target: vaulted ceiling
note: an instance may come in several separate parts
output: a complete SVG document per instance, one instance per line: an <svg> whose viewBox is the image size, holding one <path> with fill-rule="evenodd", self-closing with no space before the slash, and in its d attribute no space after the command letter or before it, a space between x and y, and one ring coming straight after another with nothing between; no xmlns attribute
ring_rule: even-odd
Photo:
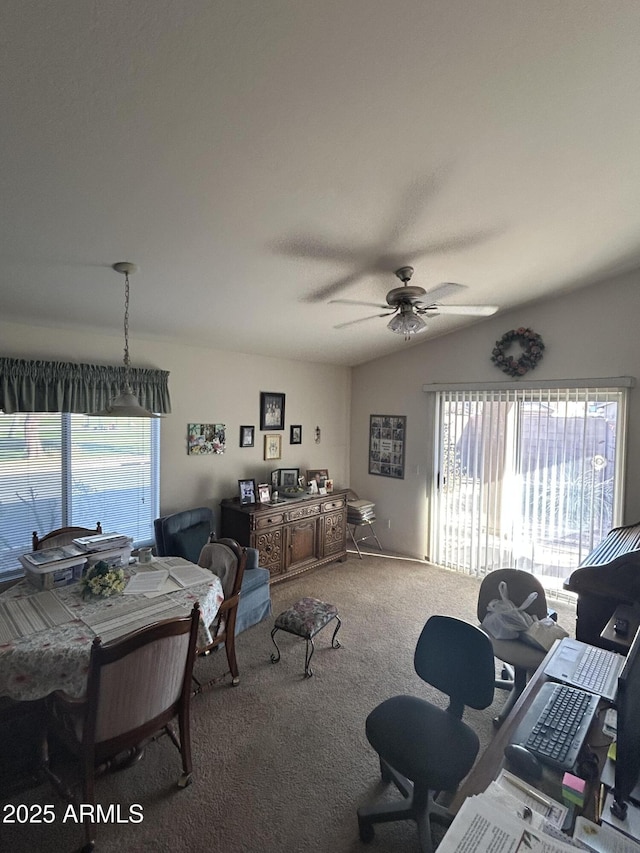
<svg viewBox="0 0 640 853"><path fill-rule="evenodd" d="M3 319L121 333L124 283L110 265L126 259L140 265L131 282L130 343L135 364L135 337L161 337L233 350L353 365L408 346L378 318L336 330L336 325L381 311L329 301L347 299L383 304L398 265L415 266L414 284L428 289L448 280L466 285L449 303L494 303L505 309L595 282L640 265L640 4L635 0L422 0L109 0L5 0L0 11L1 127L0 315ZM482 319L441 315L431 320L422 340Z"/></svg>

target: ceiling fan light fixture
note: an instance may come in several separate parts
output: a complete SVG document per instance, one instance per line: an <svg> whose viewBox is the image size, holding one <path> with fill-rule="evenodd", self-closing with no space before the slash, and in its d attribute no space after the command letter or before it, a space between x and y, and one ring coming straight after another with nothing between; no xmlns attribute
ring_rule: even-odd
<svg viewBox="0 0 640 853"><path fill-rule="evenodd" d="M395 333L404 335L405 341L409 341L412 336L424 331L427 327L425 321L417 314L413 310L412 305L403 305L400 310L391 320L386 327Z"/></svg>
<svg viewBox="0 0 640 853"><path fill-rule="evenodd" d="M129 275L134 273L137 268L135 264L128 262L119 262L112 265L115 271L125 276L125 302L124 325L124 337L125 341L123 362L125 369L124 383L120 391L103 410L87 413L92 416L98 417L155 418L163 417L161 415L153 413L141 406L139 401L133 392L130 382L129 331Z"/></svg>

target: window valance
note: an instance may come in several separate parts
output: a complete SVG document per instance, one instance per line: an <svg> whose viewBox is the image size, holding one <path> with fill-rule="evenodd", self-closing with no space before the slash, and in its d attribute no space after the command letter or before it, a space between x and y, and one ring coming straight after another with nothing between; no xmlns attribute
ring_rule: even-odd
<svg viewBox="0 0 640 853"><path fill-rule="evenodd" d="M120 391L125 383L125 366L111 366L45 361L34 361L0 357L0 410L8 414L19 412L42 412L87 413L103 410ZM169 414L171 410L168 382L169 372L155 369L129 368L129 382L141 405L150 411L161 414Z"/></svg>

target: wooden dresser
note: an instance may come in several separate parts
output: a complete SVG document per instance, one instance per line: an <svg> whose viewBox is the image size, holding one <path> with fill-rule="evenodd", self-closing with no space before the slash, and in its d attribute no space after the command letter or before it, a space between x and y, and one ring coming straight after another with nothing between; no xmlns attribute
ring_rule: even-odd
<svg viewBox="0 0 640 853"><path fill-rule="evenodd" d="M283 580L308 569L333 561L346 559L346 529L347 513L346 509L347 491L339 491L329 495L319 495L283 501L277 504L258 504L241 506L238 499L228 499L221 502L221 536L235 539L242 545L258 549L260 553L259 564L270 570L272 582Z"/></svg>

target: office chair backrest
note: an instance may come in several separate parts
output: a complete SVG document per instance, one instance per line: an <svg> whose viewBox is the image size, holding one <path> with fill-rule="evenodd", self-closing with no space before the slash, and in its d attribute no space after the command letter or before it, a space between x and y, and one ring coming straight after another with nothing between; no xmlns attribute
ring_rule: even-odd
<svg viewBox="0 0 640 853"><path fill-rule="evenodd" d="M495 671L494 653L489 637L477 627L452 617L436 615L430 618L425 625L418 640L414 655L414 666L417 673L422 679L450 697L449 711L461 718L464 706L482 710L492 704L494 693Z"/></svg>
<svg viewBox="0 0 640 853"><path fill-rule="evenodd" d="M509 599L517 606L521 605L527 597L534 591L538 593L537 598L526 608L526 612L540 619L545 618L548 614L545 591L539 579L529 572L513 568L503 568L489 572L482 581L479 592L477 608L477 614L479 622L483 620L486 614L489 602L500 598L498 587L503 580L507 585Z"/></svg>

